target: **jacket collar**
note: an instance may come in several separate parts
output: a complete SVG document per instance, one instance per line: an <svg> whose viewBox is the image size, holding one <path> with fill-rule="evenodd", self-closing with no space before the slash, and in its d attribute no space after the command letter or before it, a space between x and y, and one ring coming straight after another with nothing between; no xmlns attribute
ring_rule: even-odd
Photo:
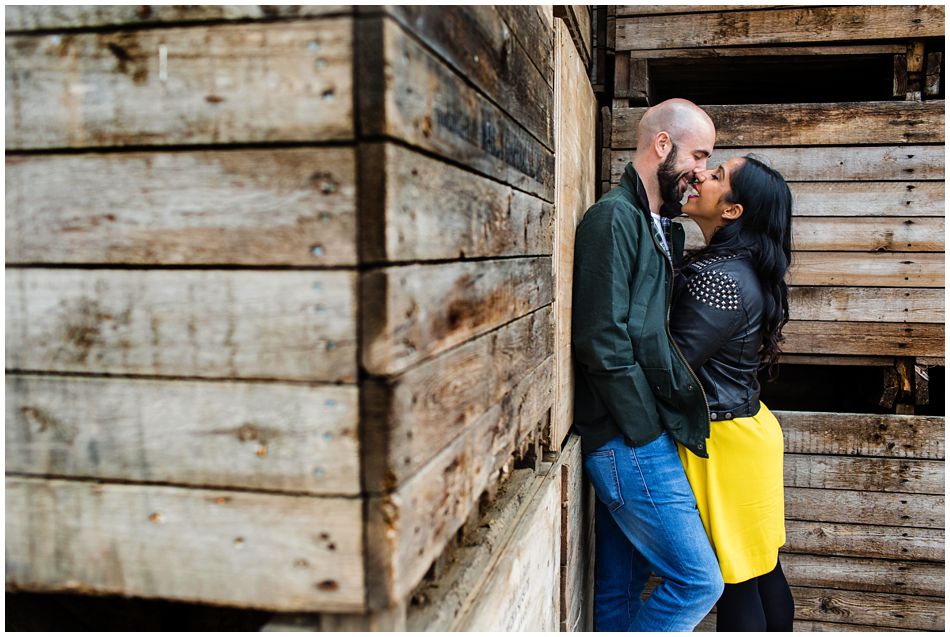
<svg viewBox="0 0 950 637"><path fill-rule="evenodd" d="M650 212L649 202L644 184L636 171L632 162L628 162L620 181L620 185L633 196L634 202L640 210L646 213Z"/></svg>

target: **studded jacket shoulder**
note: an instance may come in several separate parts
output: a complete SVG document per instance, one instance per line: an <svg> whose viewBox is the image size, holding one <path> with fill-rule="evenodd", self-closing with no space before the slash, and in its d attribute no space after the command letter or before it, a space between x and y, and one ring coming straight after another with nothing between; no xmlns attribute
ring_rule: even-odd
<svg viewBox="0 0 950 637"><path fill-rule="evenodd" d="M760 362L759 351L761 346L764 299L761 286L748 253L713 253L687 265L677 274L670 318L670 328L674 341L699 378L706 393L710 411L710 420L724 420L753 415L758 411L760 387L757 377Z"/></svg>

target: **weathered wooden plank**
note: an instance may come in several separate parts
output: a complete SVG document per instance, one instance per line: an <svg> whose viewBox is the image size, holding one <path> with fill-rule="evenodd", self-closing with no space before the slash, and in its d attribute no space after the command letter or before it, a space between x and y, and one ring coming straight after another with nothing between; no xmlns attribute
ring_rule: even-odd
<svg viewBox="0 0 950 637"><path fill-rule="evenodd" d="M786 541L784 551L798 553L922 561L944 563L944 530L857 524L839 524L822 522L786 520Z"/></svg>
<svg viewBox="0 0 950 637"><path fill-rule="evenodd" d="M553 300L551 259L546 256L520 259L403 266L368 271L362 275L362 308L374 308L365 314L362 323L362 361L365 369L372 374L387 375L395 374L414 364L548 304Z"/></svg>
<svg viewBox="0 0 950 637"><path fill-rule="evenodd" d="M515 529L508 545L499 548L500 555L474 603L460 619L457 630L485 632L539 631L552 632L558 630L560 613L559 602L559 584L560 570L559 547L562 540L560 522L560 471L554 471L546 477Z"/></svg>
<svg viewBox="0 0 950 637"><path fill-rule="evenodd" d="M790 285L865 286L933 288L942 288L944 284L944 255L940 253L855 253L833 252L794 252L787 279Z"/></svg>
<svg viewBox="0 0 950 637"><path fill-rule="evenodd" d="M793 624L793 632L908 632L908 630L890 627L881 627L856 624L850 624L827 622L806 621L796 619ZM716 632L716 614L714 610L696 626L693 632Z"/></svg>
<svg viewBox="0 0 950 637"><path fill-rule="evenodd" d="M6 274L6 369L17 370L148 375L356 382L356 274L351 272L259 272L255 271L7 269Z"/></svg>
<svg viewBox="0 0 950 637"><path fill-rule="evenodd" d="M717 165L729 159L752 153L765 160L791 182L826 182L869 181L873 183L851 184L791 183L796 213L803 209L822 210L834 209L834 215L913 214L902 209L919 210L919 214L932 215L936 209L944 210L944 146L905 145L872 147L822 147L716 148L709 165ZM634 151L621 149L611 152L611 183L618 184L628 162L632 161ZM932 180L937 183L885 184L881 181ZM879 207L875 204L881 196L893 198L890 206ZM874 195L862 197L859 206L848 206L854 195ZM833 207L830 201L842 188L843 194ZM907 206L904 195L909 195L914 204ZM866 206L873 206L872 210L880 212L863 211ZM817 199L805 202L805 196Z"/></svg>
<svg viewBox="0 0 950 637"><path fill-rule="evenodd" d="M792 246L795 251L892 252L944 252L944 217L817 217L797 216L792 224ZM686 231L685 250L690 251L700 249L706 245L701 231L693 220L683 217L678 220ZM850 207L857 210L859 202L851 202ZM807 214L812 211L798 209L798 214Z"/></svg>
<svg viewBox="0 0 950 637"><path fill-rule="evenodd" d="M819 217L797 216L792 223L792 244L795 251L891 252L944 252L945 221L943 217ZM687 233L686 250L695 249L704 245L701 231L691 219L683 219L682 223ZM813 210L797 208L798 214L810 214ZM860 203L852 201L851 206L856 209Z"/></svg>
<svg viewBox="0 0 950 637"><path fill-rule="evenodd" d="M350 495L360 494L357 387L353 386L321 386L234 382L198 382L10 375L6 376L6 472L213 487L228 487Z"/></svg>
<svg viewBox="0 0 950 637"><path fill-rule="evenodd" d="M716 148L731 147L819 146L823 145L836 146L859 144L893 145L900 144L943 143L944 100L924 102L856 102L796 104L719 105L703 106L717 127ZM637 127L645 107L613 109L612 149L635 148Z"/></svg>
<svg viewBox="0 0 950 637"><path fill-rule="evenodd" d="M558 21L556 28L555 124L556 142L555 178L556 246L553 265L556 326L557 390L548 441L549 450L559 450L573 422L573 360L571 354L571 323L574 238L576 227L585 212L595 202L596 146L596 121L598 105L590 85L585 68L563 23Z"/></svg>
<svg viewBox="0 0 950 637"><path fill-rule="evenodd" d="M483 257L541 255L552 254L554 244L554 211L551 204L498 182L425 156L394 144L363 144L360 150L362 197L361 254L364 262L391 262Z"/></svg>
<svg viewBox="0 0 950 637"><path fill-rule="evenodd" d="M892 356L841 356L794 354L781 354L780 359L780 364L799 365L857 366L880 367L894 367L897 359Z"/></svg>
<svg viewBox="0 0 950 637"><path fill-rule="evenodd" d="M786 453L836 455L869 456L939 460L945 460L945 421L944 417L879 414L862 414L784 411L775 411L775 415L780 421L784 435Z"/></svg>
<svg viewBox="0 0 950 637"><path fill-rule="evenodd" d="M514 119L496 106L455 72L426 50L390 18L372 18L358 21L360 52L358 58L358 74L362 78L359 114L362 133L371 137L391 137L438 155L549 201L553 201L553 154Z"/></svg>
<svg viewBox="0 0 950 637"><path fill-rule="evenodd" d="M408 370L394 379L370 379L362 385L363 419L363 465L365 489L372 492L392 490L412 476L432 458L500 402L522 378L554 353L553 313L550 307L545 307Z"/></svg>
<svg viewBox="0 0 950 637"><path fill-rule="evenodd" d="M554 82L554 72L553 43L551 37L554 27L553 7L549 5L532 5L504 4L495 5L495 9L502 17L511 31L527 52L529 56L545 78L548 84L553 88Z"/></svg>
<svg viewBox="0 0 950 637"><path fill-rule="evenodd" d="M790 315L797 320L934 323L944 322L944 301L945 293L943 289L927 289L823 287L792 287L789 295Z"/></svg>
<svg viewBox="0 0 950 637"><path fill-rule="evenodd" d="M352 57L352 19L338 18L318 22L234 25L120 32L6 37L6 149L29 149L254 142L343 140L353 138Z"/></svg>
<svg viewBox="0 0 950 637"><path fill-rule="evenodd" d="M693 60L754 57L773 58L777 57L790 58L801 58L819 56L886 56L906 53L906 45L899 43L877 43L873 44L839 45L747 47L714 47L623 51L622 53L633 60L642 59L646 60L661 59L689 59Z"/></svg>
<svg viewBox="0 0 950 637"><path fill-rule="evenodd" d="M462 5L435 7L420 5L389 5L383 9L436 53L461 75L473 83L488 97L499 105L549 149L553 151L553 89L537 68L495 8L488 5ZM550 47L550 36L546 41Z"/></svg>
<svg viewBox="0 0 950 637"><path fill-rule="evenodd" d="M483 491L497 480L499 473L506 473L513 452L530 441L535 434L539 422L550 409L553 402L553 358L549 358L518 384L511 393L437 456L411 479L392 494L370 497L368 504L367 533L367 561L376 577L367 581L368 603L373 608L386 606L392 601L403 599L417 584L448 541L469 516Z"/></svg>
<svg viewBox="0 0 950 637"><path fill-rule="evenodd" d="M592 611L593 561L588 561L589 541L593 530L593 519L594 493L584 473L580 437L575 435L569 438L559 456L557 462L561 469L561 499L560 602L561 614L559 632L588 632L592 630L593 615Z"/></svg>
<svg viewBox="0 0 950 637"><path fill-rule="evenodd" d="M945 492L944 477L944 462L931 460L876 458L857 458L837 456L785 454L784 459L785 486L827 489L846 489L864 491L897 492L915 494L941 495Z"/></svg>
<svg viewBox="0 0 950 637"><path fill-rule="evenodd" d="M59 5L51 6L10 6L6 12L5 31L20 31L87 28L114 25L160 25L172 23L200 22L205 21L308 18L349 12L353 9L345 5L118 5L101 6Z"/></svg>
<svg viewBox="0 0 950 637"><path fill-rule="evenodd" d="M944 324L894 323L875 323L872 330L867 322L848 322L806 321L792 320L782 329L786 340L782 346L783 352L791 354L797 353L820 354L902 356L940 356L944 350Z"/></svg>
<svg viewBox="0 0 950 637"><path fill-rule="evenodd" d="M777 5L619 5L614 7L616 17L653 15L704 12L746 11L761 9L774 9Z"/></svg>
<svg viewBox="0 0 950 637"><path fill-rule="evenodd" d="M791 554L781 555L782 567L790 584L794 586L804 586L816 588L834 588L857 591L895 593L913 595L944 596L944 566L939 564L884 560Z"/></svg>
<svg viewBox="0 0 950 637"><path fill-rule="evenodd" d="M924 94L928 96L934 96L938 95L941 89L942 62L943 52L927 52L924 83Z"/></svg>
<svg viewBox="0 0 950 637"><path fill-rule="evenodd" d="M938 632L944 630L944 597L931 597L823 589L792 586L792 594L795 601L796 618L808 621L827 621Z"/></svg>
<svg viewBox="0 0 950 637"><path fill-rule="evenodd" d="M799 520L878 525L942 529L944 524L944 499L942 495L904 494L835 489L812 489L793 487L785 487L786 518Z"/></svg>
<svg viewBox="0 0 950 637"><path fill-rule="evenodd" d="M296 265L352 265L356 263L356 162L353 148L298 149L66 155L6 156L6 263L73 263Z"/></svg>
<svg viewBox="0 0 950 637"><path fill-rule="evenodd" d="M944 7L922 5L879 6L805 7L759 11L734 11L682 14L674 17L644 15L616 19L616 50L683 48L715 46L744 46L766 44L877 40L934 37L943 36Z"/></svg>
<svg viewBox="0 0 950 637"><path fill-rule="evenodd" d="M941 217L945 214L944 205L944 182L862 182L846 183L834 182L830 183L794 183L789 186L793 193L794 211L795 215L864 217ZM841 220L842 225L852 226L856 219ZM911 222L919 223L916 218Z"/></svg>
<svg viewBox="0 0 950 637"><path fill-rule="evenodd" d="M6 477L6 582L8 589L82 591L281 610L361 611L364 606L363 540L360 531L363 507L359 499L306 497L244 492Z"/></svg>
<svg viewBox="0 0 950 637"><path fill-rule="evenodd" d="M515 469L499 486L498 494L480 511L471 531L466 533L464 541L447 549L440 560L447 558L448 566L433 579L427 578L414 593L407 620L407 629L413 632L454 630L457 625L458 618L478 594L498 555L495 550L508 542L518 521L545 478L529 468Z"/></svg>

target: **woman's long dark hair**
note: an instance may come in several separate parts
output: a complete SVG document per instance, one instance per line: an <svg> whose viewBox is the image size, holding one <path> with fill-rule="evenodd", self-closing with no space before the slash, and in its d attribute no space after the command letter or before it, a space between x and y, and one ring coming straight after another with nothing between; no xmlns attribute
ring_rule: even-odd
<svg viewBox="0 0 950 637"><path fill-rule="evenodd" d="M783 340L782 329L789 319L788 290L785 278L791 259L792 196L782 175L751 155L746 155L743 165L731 174L731 191L726 199L731 203L740 203L744 208L740 218L719 229L713 236L709 245L691 256L687 262L695 261L712 252L749 252L764 293L763 338L760 353L763 368L767 368L769 379L773 378Z"/></svg>

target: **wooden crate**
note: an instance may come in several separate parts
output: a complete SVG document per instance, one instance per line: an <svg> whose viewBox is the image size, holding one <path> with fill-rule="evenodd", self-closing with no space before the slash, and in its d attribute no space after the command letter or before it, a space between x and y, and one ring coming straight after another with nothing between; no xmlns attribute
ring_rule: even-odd
<svg viewBox="0 0 950 637"><path fill-rule="evenodd" d="M791 321L786 329L785 353L831 363L841 356L942 357L944 334L944 102L925 89L926 61L922 58L926 39L943 35L943 6L862 7L672 6L657 7L621 6L615 8L615 99L605 123L604 180L616 185L633 154L636 126L646 107L631 104L651 103L651 67L676 63L686 72L690 64L755 60L778 73L803 61L818 64L876 57L893 61L893 100L833 102L806 89L795 103L704 105L718 128L714 164L751 152L764 158L790 180L794 203ZM703 245L694 223L685 220L689 249Z"/></svg>
<svg viewBox="0 0 950 637"><path fill-rule="evenodd" d="M518 461L531 464L542 435L549 436L555 391L554 21L551 7L17 7L6 13L7 177L7 585L9 590L74 591L160 598L323 615L324 627L380 627L404 614L408 596L470 515ZM551 553L551 582L559 582L559 554Z"/></svg>

